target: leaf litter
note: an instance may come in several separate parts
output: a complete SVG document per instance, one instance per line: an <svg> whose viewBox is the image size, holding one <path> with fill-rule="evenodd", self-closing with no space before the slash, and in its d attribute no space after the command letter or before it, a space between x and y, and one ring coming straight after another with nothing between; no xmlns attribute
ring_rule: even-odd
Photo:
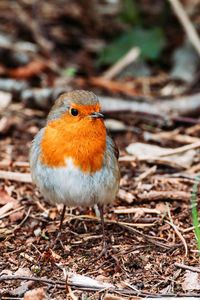
<svg viewBox="0 0 200 300"><path fill-rule="evenodd" d="M44 278L51 280L65 282L66 274L75 276L72 282L68 281L76 296L82 294L88 297L100 291L96 280L103 278L102 284L106 281L108 285L101 285L102 295L111 290L132 291L128 285L133 287L140 293L161 293L167 286L170 293L184 293L188 291L187 284L183 285L185 275L185 271L180 271L174 285L173 276L179 269L173 264L180 263L184 259L185 264L198 266L198 255L193 231L184 231L192 225L190 210L190 192L193 184L193 180L179 176L173 177L168 166L158 163L156 168L149 172L150 162L136 159L136 164L133 168L130 162L120 162L121 170L120 193L113 206L105 208L105 214L106 234L108 242L108 257L92 262L101 248L101 226L92 208L69 208L65 216L63 233L61 237L64 248L58 243L55 249L51 249L51 242L55 239L59 224L59 216L63 207L59 206L51 207L31 183L9 179L1 179L0 194L0 209L6 209L0 221L1 239L0 244L1 258L0 271L5 277L5 270L19 270L25 268L29 271L29 277ZM30 172L27 166L29 146L32 136L30 138L29 127L35 126L39 127L33 111L33 119L26 125L27 119L26 114L22 114L19 120L20 122L11 135L12 139L12 151L8 153L6 149L11 140L4 144L2 139L0 146L4 157L13 163L6 166L5 171L23 174ZM0 283L4 295L26 295L30 289L36 290L41 288L41 295L50 295L51 299L57 299L54 294L56 290L61 300L65 297L64 284L61 289L51 284L47 291L43 282L32 282L31 286L25 281L15 280ZM18 142L17 132L22 125L26 128L23 138L23 152ZM115 133L115 137L122 154L122 159L125 153L121 133ZM188 247L189 256L185 257L185 248L176 232L175 226L180 233ZM185 169L170 169L175 174L187 174L191 164ZM19 217L11 218L11 213L15 214L16 208L21 209ZM136 139L136 134L130 133L130 143ZM194 149L195 154L192 162L193 166L199 150ZM136 180L143 172L148 172L141 180ZM170 219L167 212L166 202L169 203ZM20 155L21 165L13 162L19 161L18 152ZM154 151L155 155L159 156L161 152ZM89 280L94 280L94 286L91 285ZM83 291L87 285L90 291ZM81 278L86 279L81 285ZM173 226L169 225L173 219Z"/></svg>

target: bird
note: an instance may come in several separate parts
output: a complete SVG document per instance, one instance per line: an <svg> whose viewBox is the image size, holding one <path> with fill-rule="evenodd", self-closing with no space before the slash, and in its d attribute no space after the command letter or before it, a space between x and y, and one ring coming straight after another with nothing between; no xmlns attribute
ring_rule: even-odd
<svg viewBox="0 0 200 300"><path fill-rule="evenodd" d="M44 127L38 131L31 144L30 151L30 167L32 180L39 189L44 198L52 204L63 203L63 208L60 220L59 235L62 230L66 206L85 207L92 207L97 204L100 214L102 229L102 255L107 253L107 246L105 234L103 210L104 206L114 202L119 186L120 173L118 161L118 148L107 132L103 118L104 117L100 110L101 106L98 98L93 92L82 90L74 90L62 94L58 97L48 115L46 123Z"/></svg>

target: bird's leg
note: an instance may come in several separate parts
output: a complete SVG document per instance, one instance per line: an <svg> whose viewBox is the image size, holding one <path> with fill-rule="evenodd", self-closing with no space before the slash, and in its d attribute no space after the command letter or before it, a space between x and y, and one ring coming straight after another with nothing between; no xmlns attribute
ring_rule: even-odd
<svg viewBox="0 0 200 300"><path fill-rule="evenodd" d="M59 230L58 231L57 236L53 244L53 248L52 246L53 250L56 246L58 240L59 240L62 247L63 249L64 247L61 240L60 239L61 234L62 232L63 222L65 214L66 209L66 205L64 205L63 208L60 220Z"/></svg>
<svg viewBox="0 0 200 300"><path fill-rule="evenodd" d="M63 223L64 218L66 209L66 205L64 205L63 208L60 221L59 230L58 234L61 233L62 229Z"/></svg>
<svg viewBox="0 0 200 300"><path fill-rule="evenodd" d="M98 255L98 259L102 256L104 255L107 256L107 246L105 234L104 220L103 211L103 206L99 205L98 204L98 208L100 212L101 223L102 227L103 241L102 250L99 256Z"/></svg>

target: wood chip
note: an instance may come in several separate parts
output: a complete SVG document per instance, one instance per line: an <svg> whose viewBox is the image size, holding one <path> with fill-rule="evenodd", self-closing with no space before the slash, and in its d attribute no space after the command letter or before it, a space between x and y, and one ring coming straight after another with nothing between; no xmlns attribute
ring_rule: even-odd
<svg viewBox="0 0 200 300"><path fill-rule="evenodd" d="M20 182L28 183L32 183L32 181L30 173L19 173L15 172L5 171L0 170L0 179L15 181Z"/></svg>
<svg viewBox="0 0 200 300"><path fill-rule="evenodd" d="M130 204L131 203L135 200L135 196L129 192L125 191L126 190L119 189L117 196L122 200L123 200L128 203Z"/></svg>

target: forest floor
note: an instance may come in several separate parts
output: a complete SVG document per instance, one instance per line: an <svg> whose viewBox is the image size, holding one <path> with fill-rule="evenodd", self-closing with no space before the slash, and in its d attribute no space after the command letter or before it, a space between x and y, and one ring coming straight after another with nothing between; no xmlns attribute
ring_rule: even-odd
<svg viewBox="0 0 200 300"><path fill-rule="evenodd" d="M199 90L200 75L199 70L200 58L186 38L185 33L169 5L166 9L163 1L138 1L139 25L127 24L122 16L120 1L87 1L64 1L60 0L44 2L34 1L4 1L0 1L0 280L0 299L23 299L28 300L59 299L91 299L118 300L122 299L190 297L200 298L199 253L194 230L191 207L199 209L200 189L198 175L200 171L200 97ZM120 150L119 162L121 175L119 192L113 205L104 207L105 230L108 247L107 256L97 259L102 247L102 232L101 223L93 208L73 207L66 210L63 230L59 242L53 247L58 231L62 205L51 206L31 182L29 160L30 144L38 130L44 126L47 113L59 94L73 89L86 89L94 92L99 96L108 129ZM98 50L114 40L113 32L123 40L128 29L132 31L132 39L138 43L137 33L141 34L140 45L132 45L132 60L128 63L124 57L117 60L118 68L116 73L116 64L105 61L99 64ZM184 9L199 29L198 0L192 10L190 1L184 1ZM139 55L138 48L149 50L147 54L134 64ZM135 17L126 10L126 18ZM191 194L194 202L191 206Z"/></svg>
<svg viewBox="0 0 200 300"><path fill-rule="evenodd" d="M62 206L50 206L30 181L29 175L28 156L31 141L36 133L44 124L45 117L43 112L26 108L21 104L10 104L7 111L13 123L9 130L0 142L0 146L2 158L1 166L2 170L14 172L20 177L12 180L2 178L0 186L0 203L5 210L0 212L0 271L1 276L17 275L49 279L55 281L62 280L67 272L86 276L115 286L111 288L107 287L99 294L114 293L114 289L118 290L116 295L125 294L127 290L132 291L135 295L162 294L185 294L189 288L187 271L175 263L193 266L199 266L199 260L191 215L190 196L194 181L191 175L192 168L178 170L170 166L159 164L135 161L126 162L120 161L121 176L119 196L113 206L105 207L105 222L106 237L108 244L108 257L103 257L95 261L102 248L102 234L100 222L96 218L92 208L68 208L65 216L64 227L61 238L63 245L57 243L56 248L52 250L52 243L55 239L57 234ZM21 295L29 289L45 286L43 282L23 281L1 281L1 295ZM120 151L120 158L125 157L125 147L131 143L143 141L141 132L148 129L139 121L137 125L139 134L128 132L113 134ZM48 287L47 291L50 299L65 299L66 293L65 284L57 287L52 283L46 283ZM95 292L85 291L75 286L75 294L95 298L99 297L98 287ZM175 128L182 131L199 132L200 126L195 126ZM166 140L161 146L181 146L176 141ZM198 161L199 151L197 151L193 160Z"/></svg>

